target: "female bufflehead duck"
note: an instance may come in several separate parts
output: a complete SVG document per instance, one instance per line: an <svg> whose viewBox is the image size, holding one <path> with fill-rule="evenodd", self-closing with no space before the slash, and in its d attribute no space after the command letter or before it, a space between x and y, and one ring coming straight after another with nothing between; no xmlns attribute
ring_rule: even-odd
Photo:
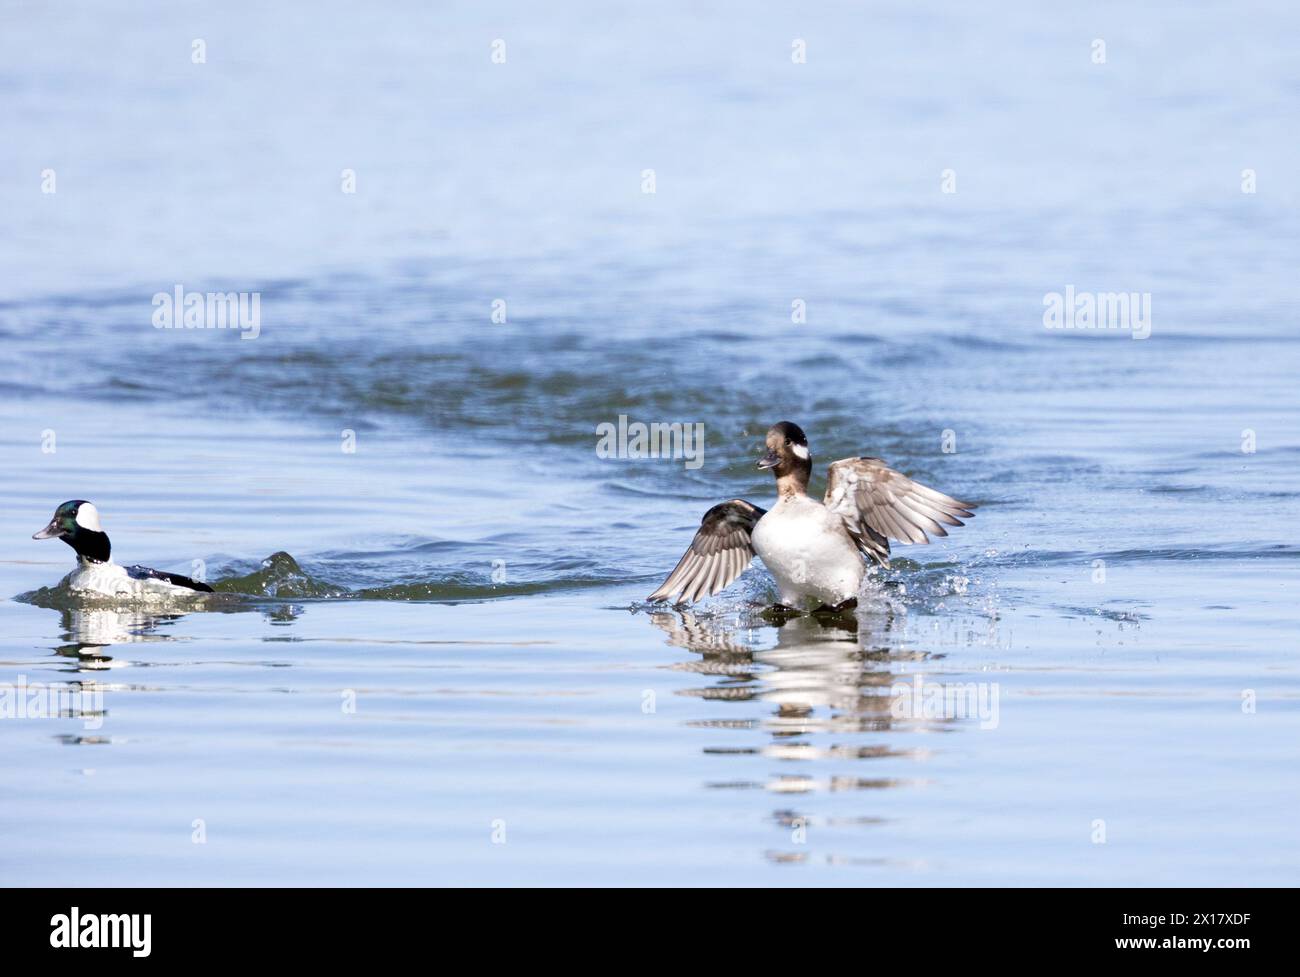
<svg viewBox="0 0 1300 977"><path fill-rule="evenodd" d="M865 571L864 556L887 568L890 538L906 544L930 542L927 533L946 537L943 525L964 526L959 517L972 517L975 504L959 501L908 479L875 457L847 458L830 464L825 499L820 503L806 495L812 464L805 433L794 423L780 422L766 433L766 452L756 467L772 470L777 482L778 502L769 512L739 498L715 506L706 513L689 549L661 587L648 597L649 601L666 600L679 592L681 602L691 602L717 593L741 575L756 554L776 579L782 606L795 607L808 598L838 609L855 601Z"/></svg>
<svg viewBox="0 0 1300 977"><path fill-rule="evenodd" d="M46 527L33 535L33 539L60 538L74 549L78 556L78 566L61 582L69 590L86 596L134 599L161 599L169 597L193 597L197 593L212 593L213 589L205 583L183 576L140 566L121 567L111 562L109 537L103 532L96 507L86 500L71 500L60 505Z"/></svg>

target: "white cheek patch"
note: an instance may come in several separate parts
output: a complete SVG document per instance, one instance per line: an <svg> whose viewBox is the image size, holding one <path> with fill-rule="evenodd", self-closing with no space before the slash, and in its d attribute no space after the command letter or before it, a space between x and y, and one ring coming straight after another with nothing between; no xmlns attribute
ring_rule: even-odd
<svg viewBox="0 0 1300 977"><path fill-rule="evenodd" d="M803 460L808 460L810 456L808 447L804 445L792 444L791 447L794 454L799 458Z"/></svg>
<svg viewBox="0 0 1300 977"><path fill-rule="evenodd" d="M101 524L97 510L92 503L84 503L79 507L75 516L75 521L80 527L91 531L102 532Z"/></svg>

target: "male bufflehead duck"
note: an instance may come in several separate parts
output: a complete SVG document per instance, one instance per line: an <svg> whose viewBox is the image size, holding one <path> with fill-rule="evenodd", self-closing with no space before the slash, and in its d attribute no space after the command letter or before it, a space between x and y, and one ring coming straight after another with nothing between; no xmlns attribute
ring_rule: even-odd
<svg viewBox="0 0 1300 977"><path fill-rule="evenodd" d="M887 568L890 538L906 544L930 542L927 533L946 537L944 526L964 526L959 517L972 517L975 504L959 501L913 481L874 457L848 458L831 463L828 470L828 483L823 503L806 495L812 464L805 433L794 423L780 422L766 433L766 452L756 467L771 470L776 478L779 502L769 511L737 498L708 510L688 550L660 588L646 599L658 602L680 593L680 602L692 602L720 591L742 574L756 554L776 579L782 605L793 608L810 598L828 607L843 608L855 602L865 570L864 556Z"/></svg>
<svg viewBox="0 0 1300 977"><path fill-rule="evenodd" d="M103 531L96 507L88 501L72 500L59 505L48 526L33 535L33 539L60 538L77 552L78 567L65 577L62 584L72 591L89 596L132 599L163 599L169 597L192 597L197 593L212 593L213 589L205 583L180 575L141 566L122 567L112 563L109 537Z"/></svg>

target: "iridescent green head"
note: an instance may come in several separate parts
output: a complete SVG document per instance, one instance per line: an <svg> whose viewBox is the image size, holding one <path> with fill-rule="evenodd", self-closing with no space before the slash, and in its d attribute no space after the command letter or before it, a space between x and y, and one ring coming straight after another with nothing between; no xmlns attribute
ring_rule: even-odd
<svg viewBox="0 0 1300 977"><path fill-rule="evenodd" d="M60 538L74 549L80 557L95 562L106 562L109 558L111 549L108 537L103 531L98 512L93 504L84 500L70 500L60 505L48 525L33 535L34 539Z"/></svg>

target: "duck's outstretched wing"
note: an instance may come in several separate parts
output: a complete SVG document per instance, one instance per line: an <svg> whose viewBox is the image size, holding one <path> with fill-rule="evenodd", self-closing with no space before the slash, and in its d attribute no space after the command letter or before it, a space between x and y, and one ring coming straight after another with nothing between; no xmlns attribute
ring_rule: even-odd
<svg viewBox="0 0 1300 977"><path fill-rule="evenodd" d="M666 600L679 591L681 602L692 602L706 596L711 596L730 584L745 571L755 554L751 540L752 529L766 511L743 500L737 499L714 506L704 515L700 527L683 557L662 585L646 599L651 601Z"/></svg>
<svg viewBox="0 0 1300 977"><path fill-rule="evenodd" d="M213 593L213 588L205 583L185 576L138 565L134 565L124 568L129 576L135 579L154 579L166 582L178 587L187 588L198 592Z"/></svg>
<svg viewBox="0 0 1300 977"><path fill-rule="evenodd" d="M878 457L840 459L829 466L824 505L842 519L848 532L861 551L883 566L888 566L889 538L907 544L930 543L927 533L946 537L944 526L963 526L961 519L973 517L974 504L957 500L914 481L888 466Z"/></svg>

